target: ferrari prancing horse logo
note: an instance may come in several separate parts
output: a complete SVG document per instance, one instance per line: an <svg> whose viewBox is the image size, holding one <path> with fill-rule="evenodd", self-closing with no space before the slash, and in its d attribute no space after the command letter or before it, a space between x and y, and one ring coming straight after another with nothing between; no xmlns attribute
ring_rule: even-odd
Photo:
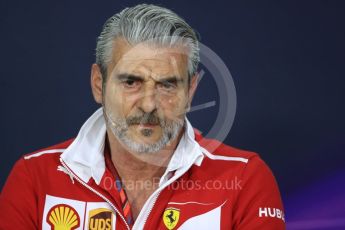
<svg viewBox="0 0 345 230"><path fill-rule="evenodd" d="M163 221L168 230L172 230L177 224L179 220L180 212L180 210L175 208L166 208L163 214Z"/></svg>

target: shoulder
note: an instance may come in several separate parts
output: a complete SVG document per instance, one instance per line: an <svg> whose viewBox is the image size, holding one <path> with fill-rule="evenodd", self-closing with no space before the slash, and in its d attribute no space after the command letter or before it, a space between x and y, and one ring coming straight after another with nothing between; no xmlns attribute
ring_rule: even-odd
<svg viewBox="0 0 345 230"><path fill-rule="evenodd" d="M201 165L202 170L206 170L210 174L225 174L239 177L244 179L245 178L256 177L260 175L271 175L272 173L270 169L257 153L251 151L239 149L225 144L217 140L204 138L199 139L197 136L197 140L202 150L204 157L203 161Z"/></svg>
<svg viewBox="0 0 345 230"><path fill-rule="evenodd" d="M28 171L37 170L41 171L45 170L50 167L48 166L58 165L60 156L68 146L72 143L74 139L70 139L68 140L63 142L52 146L41 149L38 150L31 153L25 154L17 161L17 164L19 164L26 167Z"/></svg>
<svg viewBox="0 0 345 230"><path fill-rule="evenodd" d="M216 162L220 163L221 162L227 164L238 164L244 167L252 161L256 161L260 158L258 154L254 152L240 149L230 146L219 141L214 139L208 139L200 136L196 139L203 151L203 153L206 159L211 162Z"/></svg>
<svg viewBox="0 0 345 230"><path fill-rule="evenodd" d="M66 141L56 144L52 146L40 149L30 153L24 154L23 157L26 160L33 158L33 159L38 158L41 156L46 156L50 154L59 153L61 153L73 142L74 138L73 138Z"/></svg>

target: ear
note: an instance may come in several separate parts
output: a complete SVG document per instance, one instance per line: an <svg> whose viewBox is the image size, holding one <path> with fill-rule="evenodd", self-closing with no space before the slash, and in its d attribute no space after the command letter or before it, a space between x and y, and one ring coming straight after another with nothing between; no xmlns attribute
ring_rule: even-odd
<svg viewBox="0 0 345 230"><path fill-rule="evenodd" d="M96 102L100 104L102 103L102 88L103 84L102 83L103 81L102 76L99 65L95 64L93 64L91 68L91 86L93 95Z"/></svg>
<svg viewBox="0 0 345 230"><path fill-rule="evenodd" d="M196 74L191 77L190 84L188 91L188 107L190 107L193 97L197 88L199 76L197 72Z"/></svg>

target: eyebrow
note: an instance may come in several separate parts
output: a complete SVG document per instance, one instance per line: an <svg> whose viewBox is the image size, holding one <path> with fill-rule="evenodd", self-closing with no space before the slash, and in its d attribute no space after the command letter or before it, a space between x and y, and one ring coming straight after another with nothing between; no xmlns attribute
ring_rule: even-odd
<svg viewBox="0 0 345 230"><path fill-rule="evenodd" d="M165 82L171 83L175 83L184 82L184 80L175 76L167 76L169 77L164 77L156 81L159 83L167 83Z"/></svg>
<svg viewBox="0 0 345 230"><path fill-rule="evenodd" d="M144 79L143 77L131 74L120 74L116 76L119 80L134 80L143 81Z"/></svg>
<svg viewBox="0 0 345 230"><path fill-rule="evenodd" d="M117 75L117 77L118 79L123 81L124 80L144 81L144 78L140 76L137 75L124 73L125 74L121 74ZM179 78L175 76L166 76L168 77L164 77L158 80L155 80L155 82L162 83L167 83L165 82L173 83L184 82L184 79Z"/></svg>

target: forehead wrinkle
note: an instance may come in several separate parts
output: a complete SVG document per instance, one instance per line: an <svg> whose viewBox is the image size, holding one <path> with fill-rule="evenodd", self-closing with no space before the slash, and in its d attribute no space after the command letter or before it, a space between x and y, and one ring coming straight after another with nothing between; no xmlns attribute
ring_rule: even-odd
<svg viewBox="0 0 345 230"><path fill-rule="evenodd" d="M142 75L150 75L154 71L156 75L174 75L184 77L183 75L188 75L188 65L185 54L178 48L169 48L159 47L155 48L149 47L144 44L131 45L127 43L124 39L115 39L114 42L112 60L111 58L111 63L108 67L112 70L107 74L109 74L116 70L123 71L129 70L134 73ZM145 68L140 67L141 71L137 71L136 66L141 66ZM162 68L155 69L158 66L162 66ZM147 70L143 69L146 68Z"/></svg>
<svg viewBox="0 0 345 230"><path fill-rule="evenodd" d="M147 63L144 61L139 61L142 63L136 63L128 62L127 64L123 65L123 71L137 75L144 76L151 76L154 78L160 78L160 76L172 76L177 74L175 72L171 65L165 65L157 62L151 63Z"/></svg>

